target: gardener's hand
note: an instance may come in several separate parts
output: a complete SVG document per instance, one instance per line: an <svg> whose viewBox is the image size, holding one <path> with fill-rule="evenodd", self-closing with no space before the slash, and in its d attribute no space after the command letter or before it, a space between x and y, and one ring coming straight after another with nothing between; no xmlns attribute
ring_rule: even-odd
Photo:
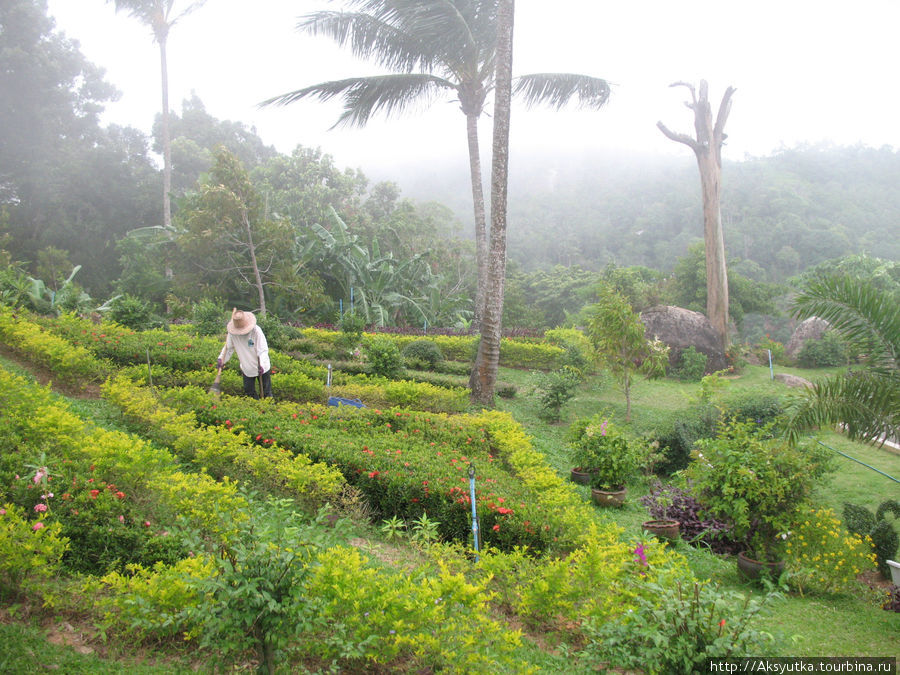
<svg viewBox="0 0 900 675"><path fill-rule="evenodd" d="M261 366L261 364L258 368L258 375L261 376L263 375L263 370Z"/></svg>
<svg viewBox="0 0 900 675"><path fill-rule="evenodd" d="M218 358L216 364L218 369L222 369L223 367L223 362L221 358Z"/></svg>

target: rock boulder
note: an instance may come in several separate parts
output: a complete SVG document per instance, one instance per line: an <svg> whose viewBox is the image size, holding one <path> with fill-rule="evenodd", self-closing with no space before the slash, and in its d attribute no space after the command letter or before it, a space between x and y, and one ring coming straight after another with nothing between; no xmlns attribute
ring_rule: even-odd
<svg viewBox="0 0 900 675"><path fill-rule="evenodd" d="M719 345L717 336L706 315L679 307L658 305L641 312L641 318L646 328L645 335L650 338L656 337L670 347L669 364L678 365L682 351L692 346L699 352L707 355L707 373L727 368L729 364Z"/></svg>
<svg viewBox="0 0 900 675"><path fill-rule="evenodd" d="M830 324L826 321L815 317L811 317L800 323L794 331L789 341L785 347L785 355L791 359L796 359L799 353L808 340L819 340L830 327Z"/></svg>

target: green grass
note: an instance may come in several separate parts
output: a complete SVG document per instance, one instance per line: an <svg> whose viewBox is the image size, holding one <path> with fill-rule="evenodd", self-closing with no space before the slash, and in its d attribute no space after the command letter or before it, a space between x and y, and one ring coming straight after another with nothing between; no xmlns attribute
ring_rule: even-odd
<svg viewBox="0 0 900 675"><path fill-rule="evenodd" d="M151 663L141 662L133 657L103 658L95 653L80 654L73 646L58 644L50 640L50 632L58 635L77 634L77 631L69 631L66 626L61 626L59 631L46 630L38 625L26 622L0 623L0 673L13 673L20 675L55 672L71 675L115 675L126 672L136 675L175 675L197 672L188 664L172 657L163 660L155 657Z"/></svg>
<svg viewBox="0 0 900 675"><path fill-rule="evenodd" d="M851 594L802 597L792 593L771 602L762 626L777 639L774 656L900 656L900 614L880 609L883 594L861 586ZM498 407L511 413L520 422L561 476L567 476L571 467L565 442L566 429L573 420L603 412L619 423L624 422L625 404L621 390L607 377L591 377L565 407L560 424L549 425L539 419L539 401L528 392L533 385L532 373L503 370L499 378L519 385L520 393L515 399L498 401ZM845 501L875 509L882 500L900 496L900 484L857 462L834 453L835 471L825 478L816 493L817 503L840 513ZM637 380L632 391L632 429L647 429L671 413L687 408L698 399L700 384L667 380L649 381ZM681 541L674 545L685 557L698 578L711 580L725 589L763 597L764 591L738 577L735 559L692 548ZM893 477L900 479L900 453L852 441L838 433L824 431L809 437ZM727 397L748 393L785 395L793 392L782 383L772 380L768 366L750 366L739 376L727 379L720 396ZM604 515L624 528L626 536L639 536L641 524L649 515L638 499L649 490L647 477L629 484L629 499L621 509L604 509ZM836 369L814 371L776 366L775 372L794 374L811 380L821 377ZM578 487L587 501L590 497L588 487Z"/></svg>

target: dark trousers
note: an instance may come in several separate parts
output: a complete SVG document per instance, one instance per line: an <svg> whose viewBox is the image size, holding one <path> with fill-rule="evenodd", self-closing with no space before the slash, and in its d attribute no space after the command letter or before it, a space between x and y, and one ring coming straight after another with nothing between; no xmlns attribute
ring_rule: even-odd
<svg viewBox="0 0 900 675"><path fill-rule="evenodd" d="M257 384L258 377L248 377L243 374L243 390L246 395L253 398L258 399L259 395ZM259 376L262 380L263 398L272 397L271 374L271 369Z"/></svg>

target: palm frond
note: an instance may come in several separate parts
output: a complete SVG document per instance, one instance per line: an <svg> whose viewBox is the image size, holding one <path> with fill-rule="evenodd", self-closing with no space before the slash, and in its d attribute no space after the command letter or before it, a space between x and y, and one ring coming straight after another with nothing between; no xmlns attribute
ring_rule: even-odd
<svg viewBox="0 0 900 675"><path fill-rule="evenodd" d="M900 349L900 315L897 311L896 298L864 281L846 275L815 278L793 301L793 309L796 316L804 319L814 316L827 321L848 340L867 355L867 362L870 367L882 373L897 373L900 368L898 360Z"/></svg>
<svg viewBox="0 0 900 675"><path fill-rule="evenodd" d="M897 378L870 372L863 371L838 376L816 383L806 396L796 400L788 406L785 418L786 435L795 443L801 431L810 428L822 428L842 424L850 438L869 442L900 437L900 389Z"/></svg>
<svg viewBox="0 0 900 675"><path fill-rule="evenodd" d="M568 103L573 97L577 97L579 106L596 109L601 107L609 100L610 90L609 83L604 79L575 74L559 73L540 73L520 76L515 79L513 95L522 96L529 107L539 104L548 104L558 110Z"/></svg>
<svg viewBox="0 0 900 675"><path fill-rule="evenodd" d="M305 16L297 25L297 29L312 35L321 35L331 38L340 46L348 46L355 57L365 60L370 60L390 70L404 72L432 70L436 58L429 46L430 42L421 35L404 30L401 26L393 25L374 14L322 11Z"/></svg>
<svg viewBox="0 0 900 675"><path fill-rule="evenodd" d="M388 116L394 113L402 113L415 104L428 105L430 98L440 90L456 88L448 81L430 74L400 74L352 78L322 83L277 96L262 102L260 106L273 105L286 105L310 97L325 101L342 96L344 103L344 111L332 128L343 126L364 126L375 113L383 113Z"/></svg>

